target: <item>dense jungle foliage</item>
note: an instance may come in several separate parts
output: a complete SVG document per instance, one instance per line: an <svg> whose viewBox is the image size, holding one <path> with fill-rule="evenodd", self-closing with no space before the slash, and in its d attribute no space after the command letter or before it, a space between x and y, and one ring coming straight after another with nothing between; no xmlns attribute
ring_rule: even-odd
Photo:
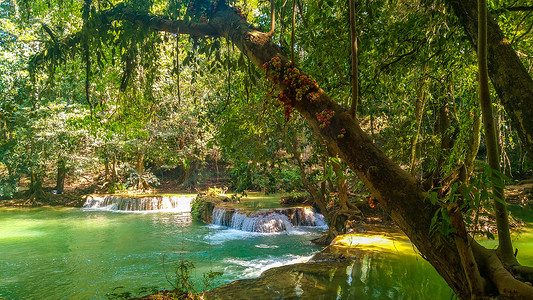
<svg viewBox="0 0 533 300"><path fill-rule="evenodd" d="M533 98L532 2L528 1L492 1L478 7L476 1L369 1L339 0L319 1L93 0L4 0L0 4L0 194L2 198L22 197L33 203L46 200L51 190L58 193L79 185L89 186L88 191L114 192L127 189L148 190L166 181L174 189L192 189L211 179L238 192L249 190L297 192L308 191L321 211L330 211L333 204L345 216L358 212L348 197L375 199L411 239L423 256L432 263L460 298L487 296L531 297L531 269L518 265L509 248L494 253L474 243L462 243L450 233L464 229L462 211L468 218L479 214L482 206L491 211L494 200L496 216L507 220L507 213L497 206L505 200L490 193L505 181L531 177L533 134L531 113ZM493 111L495 132L497 163L501 171L484 163L491 147L481 121L478 61L488 60L488 75L491 79L489 111ZM478 13L488 8L488 54L479 58ZM327 219L331 226L339 214L333 214ZM504 228L499 237L504 240L509 231Z"/></svg>

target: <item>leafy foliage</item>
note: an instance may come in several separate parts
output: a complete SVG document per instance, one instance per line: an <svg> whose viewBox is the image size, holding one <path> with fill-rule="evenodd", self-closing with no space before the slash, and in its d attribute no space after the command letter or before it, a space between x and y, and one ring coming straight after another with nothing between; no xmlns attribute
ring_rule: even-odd
<svg viewBox="0 0 533 300"><path fill-rule="evenodd" d="M503 199L499 199L492 191L495 185L505 189L505 184L512 183L511 179L502 173L492 169L486 163L483 172L476 174L470 178L470 182L461 184L455 182L451 187L444 198L439 199L438 188L428 193L428 200L434 205L439 205L432 219L430 230L430 234L439 231L445 236L450 238L455 229L451 226L450 217L446 207L449 203L458 203L461 210L465 216L465 222L470 231L475 235L479 233L489 238L494 239L493 228L488 224L479 224L486 221L492 214L492 199L507 205Z"/></svg>

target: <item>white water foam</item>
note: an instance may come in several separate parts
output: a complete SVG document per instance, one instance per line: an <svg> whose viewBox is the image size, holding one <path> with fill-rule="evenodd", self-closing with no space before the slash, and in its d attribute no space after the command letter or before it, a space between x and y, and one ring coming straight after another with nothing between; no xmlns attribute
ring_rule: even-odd
<svg viewBox="0 0 533 300"><path fill-rule="evenodd" d="M244 231L225 227L217 226L212 226L212 228L210 224L210 227L217 231L212 234L207 235L203 238L203 242L207 244L219 245L224 243L224 242L233 240L251 238L261 235L261 233L249 232Z"/></svg>
<svg viewBox="0 0 533 300"><path fill-rule="evenodd" d="M280 247L276 245L270 245L262 244L258 244L260 245L255 245L256 248L267 249L275 249Z"/></svg>
<svg viewBox="0 0 533 300"><path fill-rule="evenodd" d="M251 278L260 276L263 272L269 269L282 266L299 263L305 262L309 260L312 256L287 255L280 257L271 257L271 256L249 260L241 260L236 258L223 260L225 263L232 264L224 269L225 272L233 273L233 272L237 271L242 274L243 274L243 278Z"/></svg>
<svg viewBox="0 0 533 300"><path fill-rule="evenodd" d="M327 228L327 224L323 215L316 213L313 209L309 208L280 209L272 210L262 210L255 212L250 212L246 213L239 210L227 210L216 207L213 211L213 225L224 226L239 230L251 232L271 233L287 231L292 232L295 227L316 227Z"/></svg>
<svg viewBox="0 0 533 300"><path fill-rule="evenodd" d="M121 196L107 195L102 196L92 195L87 197L86 201L83 206L83 209L87 211L106 211L134 213L159 212L190 213L191 209L191 203L196 196L192 195L157 196L133 198L129 198Z"/></svg>

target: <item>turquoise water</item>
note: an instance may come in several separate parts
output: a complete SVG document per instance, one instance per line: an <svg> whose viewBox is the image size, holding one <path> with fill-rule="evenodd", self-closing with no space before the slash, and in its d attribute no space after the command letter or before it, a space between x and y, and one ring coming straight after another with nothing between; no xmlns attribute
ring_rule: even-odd
<svg viewBox="0 0 533 300"><path fill-rule="evenodd" d="M208 225L192 221L189 214L163 213L122 213L98 211L86 211L70 208L36 208L32 209L0 209L0 298L13 299L105 299L108 292L135 292L141 287L172 288L164 276L173 274L173 263L183 259L191 261L197 267L193 271L193 277L197 279L209 270L223 272L223 276L217 280L216 286L238 279L255 277L268 268L299 262L309 258L322 248L310 244L309 239L319 236L321 228L302 228L289 232L270 234L251 233ZM357 299L420 299L450 299L451 291L430 265L418 256L408 241L393 240L386 235L381 237L371 236L358 238L356 242L368 251L352 268L342 286L350 300L357 294ZM519 261L533 266L533 231L527 228L514 241L519 250Z"/></svg>
<svg viewBox="0 0 533 300"><path fill-rule="evenodd" d="M156 286L171 288L164 274L173 274L173 263L185 258L194 263L193 277L200 278L208 270L225 272L216 284L227 283L240 278L255 277L268 268L305 259L321 249L309 243L309 239L319 236L320 229L307 228L279 234L259 234L213 227L192 221L189 214L157 213L121 213L89 211L67 208L41 208L37 209L0 209L0 296L9 299L105 299L107 293L118 287L125 287L114 291L134 291L140 287Z"/></svg>

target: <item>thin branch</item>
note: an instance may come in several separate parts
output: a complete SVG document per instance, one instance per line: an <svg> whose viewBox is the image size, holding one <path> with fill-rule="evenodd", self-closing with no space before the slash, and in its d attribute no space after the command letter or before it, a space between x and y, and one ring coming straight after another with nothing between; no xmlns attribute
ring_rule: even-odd
<svg viewBox="0 0 533 300"><path fill-rule="evenodd" d="M42 23L42 25L43 29L47 32L55 44L58 44L58 41L52 30L44 23Z"/></svg>
<svg viewBox="0 0 533 300"><path fill-rule="evenodd" d="M451 224L455 230L454 239L461 261L470 289L472 299L478 299L484 295L486 284L486 280L481 275L476 260L475 260L471 245L469 241L469 237L466 232L462 214L457 203L450 203L447 208L450 216Z"/></svg>
<svg viewBox="0 0 533 300"><path fill-rule="evenodd" d="M358 65L358 49L357 42L356 15L356 5L355 0L350 0L349 6L350 14L350 22L351 44L351 81L352 97L352 101L350 111L350 115L355 119L357 115L357 107L359 98Z"/></svg>
<svg viewBox="0 0 533 300"><path fill-rule="evenodd" d="M155 16L144 13L137 12L132 8L124 4L121 4L112 9L102 12L103 17L111 17L115 20L125 20L142 25L149 28L159 31L174 33L178 32L179 27L179 34L198 36L219 36L217 30L208 24L187 22L182 20L172 20L167 17L161 16Z"/></svg>
<svg viewBox="0 0 533 300"><path fill-rule="evenodd" d="M275 29L275 7L274 0L270 0L271 4L271 25L270 30L267 34L268 37L272 37L274 35Z"/></svg>
<svg viewBox="0 0 533 300"><path fill-rule="evenodd" d="M303 25L307 28L309 28L309 27L305 18L301 3L300 4L300 0L297 0L298 9L300 16L302 20Z"/></svg>
<svg viewBox="0 0 533 300"><path fill-rule="evenodd" d="M181 103L181 97L180 78L180 70L179 51L180 53L179 44L180 37L179 34L179 26L178 28L176 38L176 71L177 79L176 77L177 83L177 89L178 105L182 104Z"/></svg>
<svg viewBox="0 0 533 300"><path fill-rule="evenodd" d="M297 0L293 0L292 13L292 21L291 40L291 60L294 65L295 63L294 53L295 35L295 27L296 9L296 4Z"/></svg>
<svg viewBox="0 0 533 300"><path fill-rule="evenodd" d="M533 11L533 6L517 6L513 7L508 7L504 8L505 10L510 11L521 11L519 12L528 11Z"/></svg>

